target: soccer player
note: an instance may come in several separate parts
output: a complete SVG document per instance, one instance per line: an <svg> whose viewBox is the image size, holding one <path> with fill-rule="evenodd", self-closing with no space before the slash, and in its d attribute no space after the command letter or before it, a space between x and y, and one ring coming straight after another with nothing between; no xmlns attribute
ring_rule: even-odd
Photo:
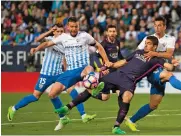
<svg viewBox="0 0 181 136"><path fill-rule="evenodd" d="M50 85L56 81L59 76L63 71L62 70L62 65L64 53L55 51L52 47L48 47L50 48L45 49L45 56L43 60L42 68L40 72L40 76L37 83L35 87L35 89L32 95L29 95L25 97L16 104L13 106L9 107L7 116L9 121L12 121L16 111L24 107L33 102L34 102L38 101L41 96L44 92ZM47 41L49 41L57 37L63 33L64 31L63 25L57 24L55 24L50 30L40 35L36 40L37 42L43 39L44 39ZM79 112L82 117L82 121L85 122L87 122L94 118L94 115L92 116L85 114L84 108L83 104L81 104L77 106L77 108ZM58 124L55 128L54 130L60 130L65 125L69 122L69 118L65 117L64 116L64 115L59 114L60 120ZM51 99L51 101L55 108L57 107L57 102L61 104L62 106L62 103L58 96L57 98ZM74 99L78 94L75 89L70 94ZM53 33L54 36L49 36Z"/></svg>
<svg viewBox="0 0 181 136"><path fill-rule="evenodd" d="M112 129L112 133L115 134L125 134L125 132L121 130L119 126L123 121L129 109L131 99L133 98L136 83L149 74L154 71L157 67L162 66L163 68L163 66L169 70L173 70L173 65L168 63L165 63L165 60L157 57L152 58L148 61L144 56L147 52L151 51L155 51L158 45L158 39L154 36L148 36L146 40L144 50L138 50L131 54L126 60L122 60L117 62L113 64L113 67L117 68L121 67L120 69L105 76L101 79L99 79L105 83L105 84L104 88L102 92L105 92L110 90L111 89L115 89L120 90L118 102L120 103L120 107L114 127ZM71 102L65 106L55 111L60 114L68 114L71 109L78 104L87 100L91 97L91 95L87 90L83 92L78 96L78 97ZM178 62L174 61L173 62L173 63L176 67L178 64ZM168 77L172 79L172 76Z"/></svg>
<svg viewBox="0 0 181 136"><path fill-rule="evenodd" d="M159 73L163 73L163 68L159 67L155 72L148 76L148 81L152 84L150 92L150 100L148 104L146 104L139 109L130 119L128 117L126 120L125 124L133 131L140 131L136 128L136 124L135 123L139 120L143 118L153 111L158 108L158 106L161 102L164 96L165 89L166 83L161 83L161 79L160 78L161 74ZM146 58L149 59L153 57L157 57L161 58L170 59L173 55L175 47L175 37L169 35L165 33L166 27L166 20L164 17L160 16L156 18L154 24L155 34L152 35L156 36L159 40L159 44L157 49L156 51L158 52L152 51L151 51L146 54L145 55ZM146 38L144 38L142 42L139 44L138 49L143 49L145 46L145 42ZM179 86L180 85L178 82L171 79L168 81L172 84L174 84Z"/></svg>
<svg viewBox="0 0 181 136"><path fill-rule="evenodd" d="M96 46L103 60L109 68L112 64L108 59L106 54L102 45L95 41L93 37L88 34L88 33L79 31L79 25L77 19L74 17L70 17L68 20L68 27L69 33L64 33L51 41L47 42L48 43L43 43L36 48L35 47L34 53L44 48L51 47L52 47L59 52L61 52L62 47L65 53L65 58L67 62L67 71L66 71L62 74L61 74L55 83L52 87L49 96L52 100L53 99L60 93L64 90L70 87L75 84L79 81L81 81L83 77L91 72L93 72L93 68L89 65L89 56L88 49L89 45ZM95 96L104 86L104 84L103 83L99 83L98 87L92 90L92 92Z"/></svg>

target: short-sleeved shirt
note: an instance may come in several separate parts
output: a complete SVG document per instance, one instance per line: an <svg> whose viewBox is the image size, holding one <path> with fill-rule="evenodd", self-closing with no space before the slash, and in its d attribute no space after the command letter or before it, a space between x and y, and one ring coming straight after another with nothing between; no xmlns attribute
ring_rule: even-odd
<svg viewBox="0 0 181 136"><path fill-rule="evenodd" d="M58 51L54 49L54 45L53 47L49 47L45 49L45 54L43 60L42 67L40 73L41 74L49 76L54 76L58 75L62 73L62 61L64 54L62 48L60 53L59 51L58 53ZM52 36L47 36L49 37L45 37L46 42L47 41L49 41L55 38Z"/></svg>
<svg viewBox="0 0 181 136"><path fill-rule="evenodd" d="M85 32L81 32L79 31L77 35L74 37L73 37L68 33L64 33L59 36L56 38L52 40L56 45L54 47L56 50L61 51L62 48L64 48L65 58L67 62L67 70L71 70L76 69L82 67L86 65L89 65L89 52L88 48L91 44L92 47L96 43L93 37L87 33Z"/></svg>
<svg viewBox="0 0 181 136"><path fill-rule="evenodd" d="M123 57L121 53L120 52L120 48L119 43L116 39L114 43L109 42L107 39L104 39L101 43L101 44L105 50L106 53L110 62L114 62L113 63L118 61L119 60L123 59Z"/></svg>
<svg viewBox="0 0 181 136"><path fill-rule="evenodd" d="M166 34L161 38L159 38L156 36L156 34L151 35L157 37L159 41L159 43L156 51L159 52L165 52L168 48L172 48L175 49L175 41L176 41L175 37L171 36L167 34ZM146 36L138 46L138 49L142 50L142 48L143 50L145 46Z"/></svg>

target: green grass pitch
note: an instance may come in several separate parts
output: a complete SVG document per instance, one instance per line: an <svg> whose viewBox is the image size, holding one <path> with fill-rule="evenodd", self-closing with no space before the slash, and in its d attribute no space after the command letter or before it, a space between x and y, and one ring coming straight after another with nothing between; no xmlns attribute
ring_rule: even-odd
<svg viewBox="0 0 181 136"><path fill-rule="evenodd" d="M96 119L87 124L81 123L80 116L75 107L72 111L69 116L73 121L60 131L54 131L54 127L58 124L58 117L53 111L53 107L48 98L47 95L43 95L41 99L37 102L31 104L24 108L19 110L16 114L14 119L12 122L8 122L6 115L7 115L7 110L9 106L14 104L23 97L28 94L24 93L2 93L1 108L1 134L4 135L111 135L111 129L114 124L117 114L118 106L117 102L117 98L115 94L112 95L110 100L106 102L99 101L92 98L85 103L85 109L88 114L92 114L96 113L97 115ZM132 132L126 127L124 123L121 125L121 129L126 131L128 135L151 135L155 134L160 135L181 135L181 95L175 94L166 94L166 95L158 109L150 114L151 115L141 120L138 123L138 128L142 131L138 132ZM129 116L136 112L138 108L149 101L149 94L135 94L135 95L131 103L130 110L128 114ZM72 99L67 94L63 94L60 96L65 105Z"/></svg>

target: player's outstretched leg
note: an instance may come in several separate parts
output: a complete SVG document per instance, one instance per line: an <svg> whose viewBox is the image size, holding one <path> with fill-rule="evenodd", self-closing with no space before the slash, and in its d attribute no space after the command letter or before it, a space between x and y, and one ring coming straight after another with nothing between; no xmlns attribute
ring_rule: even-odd
<svg viewBox="0 0 181 136"><path fill-rule="evenodd" d="M38 101L38 100L42 94L42 93L36 90L35 90L33 94L26 96L22 99L16 104L14 106L10 106L8 109L8 114L7 115L8 121L12 121L16 111L19 110L19 109L24 107L33 102Z"/></svg>

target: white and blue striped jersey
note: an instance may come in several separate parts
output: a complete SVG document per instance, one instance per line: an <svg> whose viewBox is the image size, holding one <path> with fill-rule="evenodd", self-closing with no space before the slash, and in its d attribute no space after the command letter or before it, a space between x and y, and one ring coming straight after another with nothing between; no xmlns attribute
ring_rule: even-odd
<svg viewBox="0 0 181 136"><path fill-rule="evenodd" d="M64 54L62 48L61 51L57 51L54 47L54 46L50 47L49 47L45 49L45 54L43 60L42 67L40 73L41 74L50 76L54 76L58 75L62 73L62 62ZM45 38L47 41L54 39L54 37L53 36L50 36Z"/></svg>
<svg viewBox="0 0 181 136"><path fill-rule="evenodd" d="M176 41L175 37L171 36L172 35L165 34L162 38L158 38L157 35L155 34L151 35L157 37L159 41L159 43L157 49L158 52L164 52L169 48L173 48L174 50L175 46L175 41ZM144 49L145 46L146 36L138 46L138 49Z"/></svg>
<svg viewBox="0 0 181 136"><path fill-rule="evenodd" d="M65 57L67 64L67 70L71 70L82 67L86 65L89 65L89 48L88 50L89 45L95 45L95 41L93 37L87 33L85 32L78 32L78 34L74 37L73 37L68 33L64 33L57 37L52 40L57 46L56 45L55 50L57 47L57 50L61 50L62 46L64 49Z"/></svg>

